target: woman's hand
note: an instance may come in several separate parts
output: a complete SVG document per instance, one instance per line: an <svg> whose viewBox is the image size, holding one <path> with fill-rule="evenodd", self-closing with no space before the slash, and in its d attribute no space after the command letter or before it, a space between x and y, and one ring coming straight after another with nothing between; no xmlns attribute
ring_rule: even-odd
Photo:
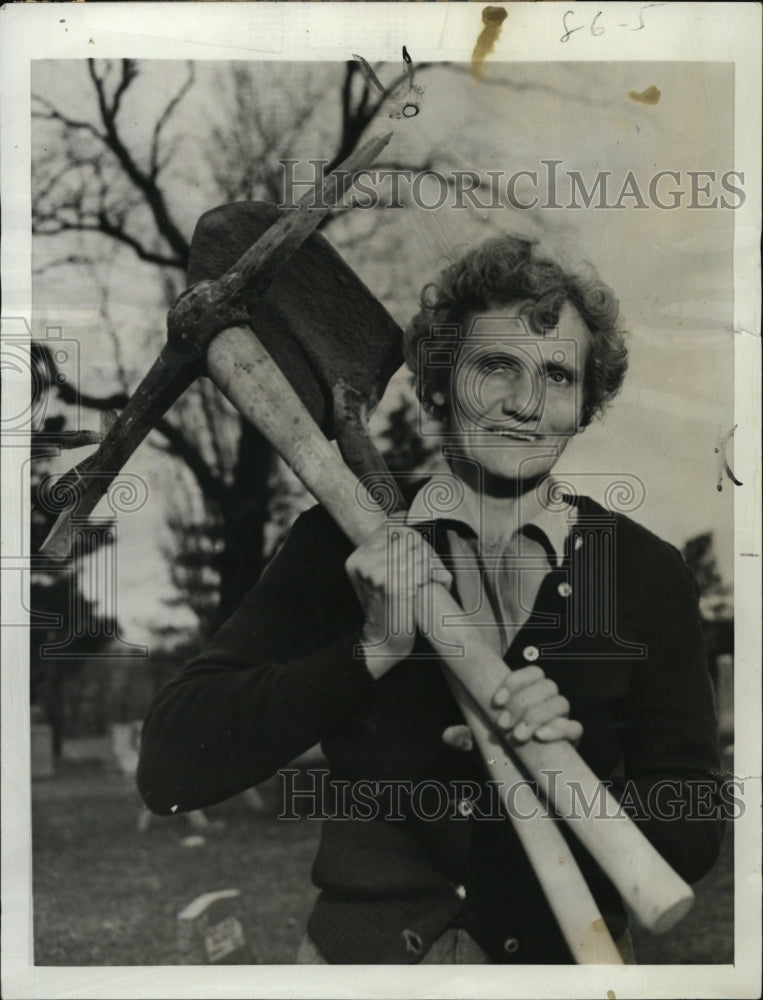
<svg viewBox="0 0 763 1000"><path fill-rule="evenodd" d="M582 736L583 728L580 723L568 718L570 707L568 700L559 693L556 683L545 676L540 666L531 665L511 672L492 696L492 706L498 710L494 718L499 731L510 735L515 743L524 743L533 737L541 741L567 740L575 744Z"/></svg>
<svg viewBox="0 0 763 1000"><path fill-rule="evenodd" d="M363 609L364 621L362 637L367 667L373 676L378 678L398 662L406 658L412 650L415 639L421 589L430 582L450 583L451 575L418 531L405 526L383 525L349 556L345 564L347 574Z"/></svg>
<svg viewBox="0 0 763 1000"><path fill-rule="evenodd" d="M532 737L544 742L567 740L575 745L581 737L584 729L580 723L568 718L569 702L564 696L560 695L556 684L545 676L541 668L536 666L528 666L511 672L493 695L492 702L494 723L499 732L509 736L515 744L525 743ZM446 728L442 738L447 745L457 749L470 750L472 745L471 731L464 724Z"/></svg>

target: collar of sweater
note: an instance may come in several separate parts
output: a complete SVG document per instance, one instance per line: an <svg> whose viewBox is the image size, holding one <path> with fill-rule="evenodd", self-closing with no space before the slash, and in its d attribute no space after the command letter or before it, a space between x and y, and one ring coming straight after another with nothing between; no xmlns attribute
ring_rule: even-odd
<svg viewBox="0 0 763 1000"><path fill-rule="evenodd" d="M467 526L478 537L485 536L482 527L484 520L479 496L458 478L443 459L434 470L431 476L416 493L410 505L406 519L408 524L438 521L454 521ZM560 487L552 477L546 477L532 490L521 496L514 510L511 525L502 533L507 542L531 524L545 534L559 562L563 557L567 535L576 518L576 510L562 500Z"/></svg>

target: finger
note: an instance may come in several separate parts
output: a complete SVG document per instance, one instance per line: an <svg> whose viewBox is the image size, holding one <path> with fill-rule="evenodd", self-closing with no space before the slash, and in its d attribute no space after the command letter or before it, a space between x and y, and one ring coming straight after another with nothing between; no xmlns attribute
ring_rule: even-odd
<svg viewBox="0 0 763 1000"><path fill-rule="evenodd" d="M389 588L404 592L411 587L420 587L432 581L450 586L452 576L440 559L419 532L412 528L404 526L382 526L349 556L344 565L349 575L359 574L378 584L388 583ZM405 584L401 586L398 576L405 580Z"/></svg>
<svg viewBox="0 0 763 1000"><path fill-rule="evenodd" d="M534 738L543 742L548 742L558 740L567 740L574 745L578 743L583 733L583 725L577 721L564 718L558 718L535 729Z"/></svg>
<svg viewBox="0 0 763 1000"><path fill-rule="evenodd" d="M514 723L514 721L511 715L508 711L502 711L496 718L495 722L498 729L505 735L509 733Z"/></svg>
<svg viewBox="0 0 763 1000"><path fill-rule="evenodd" d="M570 708L569 700L561 694L557 694L529 707L525 712L522 721L534 728L557 717L568 717Z"/></svg>
<svg viewBox="0 0 763 1000"><path fill-rule="evenodd" d="M520 691L532 684L545 679L545 674L540 666L534 664L522 667L507 674L503 683L512 694Z"/></svg>
<svg viewBox="0 0 763 1000"><path fill-rule="evenodd" d="M345 569L349 577L362 575L366 575L372 571L377 567L384 567L387 562L385 552L373 550L365 547L360 547L352 552L345 562Z"/></svg>
<svg viewBox="0 0 763 1000"><path fill-rule="evenodd" d="M467 725L455 725L447 728L442 735L442 739L445 744L455 749L469 751L473 748L473 740L471 731Z"/></svg>
<svg viewBox="0 0 763 1000"><path fill-rule="evenodd" d="M400 530L396 529L391 533L389 549L383 555L393 574L402 585L401 589L408 587L419 587L430 581L434 554L423 542L419 534L411 529Z"/></svg>
<svg viewBox="0 0 763 1000"><path fill-rule="evenodd" d="M366 567L378 564L385 565L388 554L392 548L398 552L404 538L408 549L414 549L420 547L422 539L419 533L403 526L392 528L385 524L379 527L370 535L351 553L345 562L345 567L348 572L358 567Z"/></svg>
<svg viewBox="0 0 763 1000"><path fill-rule="evenodd" d="M416 590L433 583L441 584L449 588L452 582L452 575L436 554L424 541L418 548L406 550L406 582L408 591Z"/></svg>
<svg viewBox="0 0 763 1000"><path fill-rule="evenodd" d="M555 698L558 694L558 689L556 683L548 678L544 678L526 686L517 692L513 692L506 706L516 723L522 720L531 707L549 699Z"/></svg>
<svg viewBox="0 0 763 1000"><path fill-rule="evenodd" d="M372 532L362 543L359 547L360 550L374 551L385 550L389 543L392 534L389 529L388 525L383 524Z"/></svg>
<svg viewBox="0 0 763 1000"><path fill-rule="evenodd" d="M529 685L544 679L545 675L541 667L534 665L529 665L508 673L502 684L513 694L520 691Z"/></svg>
<svg viewBox="0 0 763 1000"><path fill-rule="evenodd" d="M520 722L516 726L513 733L516 740L523 741L527 740L536 732L538 728L559 718L564 718L568 715L570 706L568 700L560 695L556 695L528 708Z"/></svg>
<svg viewBox="0 0 763 1000"><path fill-rule="evenodd" d="M498 709L506 706L514 693L529 685L545 678L543 670L537 666L528 666L507 674L500 686L494 693L492 697L492 705Z"/></svg>
<svg viewBox="0 0 763 1000"><path fill-rule="evenodd" d="M423 568L418 554L410 552L405 553L383 550L362 553L358 550L345 564L349 579L358 581L379 592L392 595L411 596L428 580L428 570Z"/></svg>
<svg viewBox="0 0 763 1000"><path fill-rule="evenodd" d="M439 556L427 545L426 548L431 553L430 570L430 576L433 581L449 587L452 582L452 575L442 562Z"/></svg>
<svg viewBox="0 0 763 1000"><path fill-rule="evenodd" d="M403 525L395 525L397 526L387 528L387 534L382 534L378 541L382 547L386 547L388 538L391 544L399 545L404 545L408 550L419 552L425 547L429 548L421 533L413 528Z"/></svg>
<svg viewBox="0 0 763 1000"><path fill-rule="evenodd" d="M503 684L494 692L492 699L493 707L500 708L506 705L510 698L511 694L507 687Z"/></svg>

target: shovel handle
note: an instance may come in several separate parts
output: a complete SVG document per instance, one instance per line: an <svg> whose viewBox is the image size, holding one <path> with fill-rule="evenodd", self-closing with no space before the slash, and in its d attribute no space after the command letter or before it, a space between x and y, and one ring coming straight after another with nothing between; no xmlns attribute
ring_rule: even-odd
<svg viewBox="0 0 763 1000"><path fill-rule="evenodd" d="M305 485L356 545L387 521L385 513L339 458L270 356L248 327L238 326L223 331L210 344L207 361L209 375L232 404L264 434ZM542 744L533 740L515 750L522 763L600 866L644 927L658 933L666 931L687 913L693 902L692 890L657 852L567 741ZM430 643L479 706L489 706L493 695L506 676L506 663L482 640L479 630L464 623L464 612L443 585L433 583L426 587L430 620L422 630ZM605 808L603 819L577 813L570 782L587 802L601 801ZM496 763L494 777L501 782L504 777Z"/></svg>
<svg viewBox="0 0 763 1000"><path fill-rule="evenodd" d="M581 871L554 818L540 809L538 799L509 755L491 739L491 730L468 694L451 676L450 686L484 760L488 765L493 780L499 782L495 787L503 803L511 802L509 813L516 833L527 855L576 964L624 964L622 956L611 936Z"/></svg>

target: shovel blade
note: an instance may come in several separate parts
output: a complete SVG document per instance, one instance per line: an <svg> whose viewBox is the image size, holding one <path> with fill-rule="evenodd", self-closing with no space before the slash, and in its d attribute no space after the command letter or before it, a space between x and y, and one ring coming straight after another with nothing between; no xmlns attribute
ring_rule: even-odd
<svg viewBox="0 0 763 1000"><path fill-rule="evenodd" d="M327 437L335 434L333 406L334 390L339 385L349 385L365 399L370 413L377 404L391 376L402 364L402 331L387 311L324 237L315 232L294 254L263 297L254 293L245 299L252 327ZM221 277L281 215L277 206L259 202L238 202L213 209L201 217L192 238L188 272L188 283Z"/></svg>

